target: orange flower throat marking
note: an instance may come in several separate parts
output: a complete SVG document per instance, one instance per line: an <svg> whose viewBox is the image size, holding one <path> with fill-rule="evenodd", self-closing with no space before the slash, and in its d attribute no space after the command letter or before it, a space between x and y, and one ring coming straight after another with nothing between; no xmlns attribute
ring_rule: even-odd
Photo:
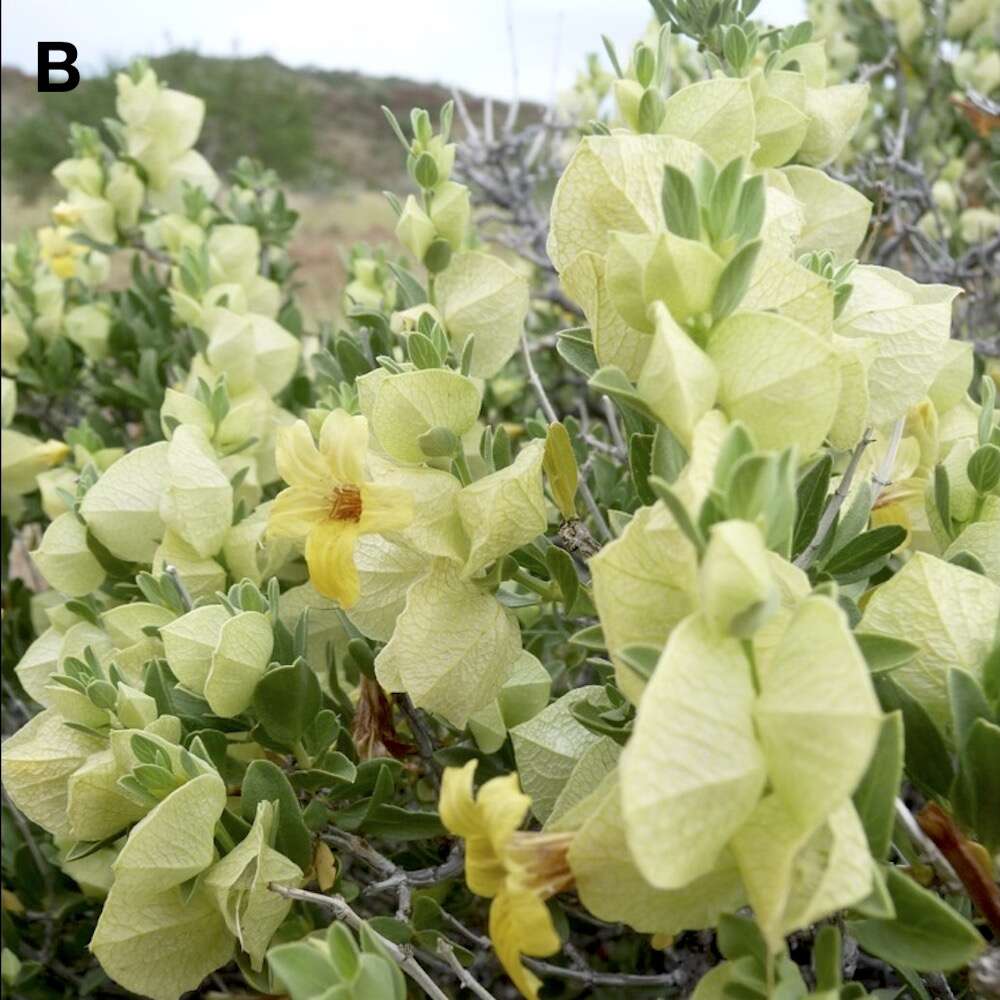
<svg viewBox="0 0 1000 1000"><path fill-rule="evenodd" d="M360 487L352 485L337 486L333 491L330 498L329 516L331 520L340 521L349 521L358 522L362 514L362 501Z"/></svg>

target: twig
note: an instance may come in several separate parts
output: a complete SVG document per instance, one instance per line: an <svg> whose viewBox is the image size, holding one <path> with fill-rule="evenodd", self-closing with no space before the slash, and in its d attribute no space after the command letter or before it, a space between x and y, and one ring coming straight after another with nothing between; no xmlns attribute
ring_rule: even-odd
<svg viewBox="0 0 1000 1000"><path fill-rule="evenodd" d="M671 986L678 987L687 980L687 973L680 969L667 973L646 975L621 973L603 973L590 969L582 970L568 968L525 956L522 960L526 966L543 975L565 979L595 987L599 986L646 989L657 986Z"/></svg>
<svg viewBox="0 0 1000 1000"><path fill-rule="evenodd" d="M895 803L896 816L919 851L922 857L934 870L937 876L949 893L959 893L963 891L963 886L954 869L936 845L925 833L901 798L896 798Z"/></svg>
<svg viewBox="0 0 1000 1000"><path fill-rule="evenodd" d="M367 924L348 904L340 895L330 896L269 882L268 887L271 891L286 898L312 903L323 908L356 931ZM447 995L437 986L427 973L410 954L368 926L368 930L406 974L434 1000L450 1000Z"/></svg>
<svg viewBox="0 0 1000 1000"><path fill-rule="evenodd" d="M418 747L421 756L426 766L426 772L428 779L437 792L440 788L440 767L434 756L434 750L432 737L422 716L408 695L404 693L397 696L396 701L407 720Z"/></svg>
<svg viewBox="0 0 1000 1000"><path fill-rule="evenodd" d="M442 936L438 938L436 949L438 954L443 958L462 985L483 1000L496 1000L493 994L480 984L465 967L463 967L454 953L454 948L451 942L446 938Z"/></svg>
<svg viewBox="0 0 1000 1000"><path fill-rule="evenodd" d="M652 975L598 972L592 969L569 968L524 956L522 960L526 966L541 974L585 984L592 987L605 986L625 988L649 988L659 986L680 986L687 980L687 972L679 969L672 972ZM475 947L481 949L492 949L493 945L489 938L472 931L446 911L442 909L441 914L452 927L459 932Z"/></svg>
<svg viewBox="0 0 1000 1000"><path fill-rule="evenodd" d="M549 399L532 361L531 353L526 336L521 337L522 351L529 380L532 386L547 420L551 423L559 423L559 418ZM610 541L613 536L583 476L581 476L578 485L578 490L590 512L599 531L605 541Z"/></svg>
<svg viewBox="0 0 1000 1000"><path fill-rule="evenodd" d="M858 75L858 82L864 83L869 81L892 66L896 57L898 50L894 44L889 49L884 56L879 62L862 66Z"/></svg>
<svg viewBox="0 0 1000 1000"><path fill-rule="evenodd" d="M794 565L804 570L810 567L832 527L839 511L847 495L864 451L872 441L871 428L867 428L852 454L849 462L834 493L827 502L812 540L794 561Z"/></svg>
<svg viewBox="0 0 1000 1000"><path fill-rule="evenodd" d="M607 422L612 439L623 457L627 457L628 453L628 447L620 431L614 406L610 398L606 395L601 397L601 403Z"/></svg>
<svg viewBox="0 0 1000 1000"><path fill-rule="evenodd" d="M439 865L421 869L407 870L400 868L386 858L381 858L395 870L381 881L370 883L363 891L365 895L397 888L402 883L415 887L434 885L460 875L464 868L464 854L460 842L456 841L449 857Z"/></svg>
<svg viewBox="0 0 1000 1000"><path fill-rule="evenodd" d="M52 871L50 866L45 860L36 842L26 819L12 801L5 790L2 790L2 801L9 811L16 826L43 881L47 897L51 895L53 887Z"/></svg>
<svg viewBox="0 0 1000 1000"><path fill-rule="evenodd" d="M372 868L384 875L398 875L402 870L396 864L369 845L361 838L337 829L326 830L322 835L322 839L340 850L345 851L362 860Z"/></svg>
<svg viewBox="0 0 1000 1000"><path fill-rule="evenodd" d="M474 145L481 145L481 138L477 129L473 122L469 113L468 108L460 91L456 88L452 88L451 93L464 128L466 132L465 139L467 143Z"/></svg>

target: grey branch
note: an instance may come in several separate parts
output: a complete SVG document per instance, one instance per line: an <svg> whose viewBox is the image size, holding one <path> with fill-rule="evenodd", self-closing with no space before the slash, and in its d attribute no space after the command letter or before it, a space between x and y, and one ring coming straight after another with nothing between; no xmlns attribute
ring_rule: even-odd
<svg viewBox="0 0 1000 1000"><path fill-rule="evenodd" d="M794 565L801 569L806 570L811 566L831 529L848 493L862 456L865 450L872 443L871 428L867 428L852 454L848 464L834 493L829 499L823 511L815 533L810 542L794 561Z"/></svg>
<svg viewBox="0 0 1000 1000"><path fill-rule="evenodd" d="M267 887L273 892L286 898L311 903L322 908L344 922L356 932L366 923L348 904L340 895L329 896L305 890L293 888L270 882ZM406 975L410 977L432 1000L450 1000L447 995L439 988L413 956L369 927L369 931L385 949Z"/></svg>
<svg viewBox="0 0 1000 1000"><path fill-rule="evenodd" d="M925 861L934 869L936 875L949 893L964 893L964 886L955 871L936 845L923 831L902 799L896 797L895 804L896 816Z"/></svg>
<svg viewBox="0 0 1000 1000"><path fill-rule="evenodd" d="M526 336L521 335L522 351L529 380L532 386L547 420L551 423L559 422L559 418L534 367L531 357L531 353ZM578 490L593 518L599 532L606 541L610 541L613 536L583 476L581 476L578 485Z"/></svg>
<svg viewBox="0 0 1000 1000"><path fill-rule="evenodd" d="M462 985L482 1000L497 1000L491 993L474 978L470 971L463 967L455 955L453 945L443 936L438 939L436 951L442 957Z"/></svg>

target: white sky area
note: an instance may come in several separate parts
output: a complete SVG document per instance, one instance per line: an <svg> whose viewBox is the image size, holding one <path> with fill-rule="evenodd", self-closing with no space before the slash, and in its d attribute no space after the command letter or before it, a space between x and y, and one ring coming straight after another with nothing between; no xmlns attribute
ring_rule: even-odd
<svg viewBox="0 0 1000 1000"><path fill-rule="evenodd" d="M122 63L137 55L156 55L178 47L191 47L206 55L271 55L289 65L360 71L375 76L394 75L461 86L473 92L506 99L512 90L510 24L518 69L520 97L546 101L571 83L587 52L601 50L600 34L608 34L625 54L652 16L646 0L348 0L76 0L2 0L2 62L35 73L38 41L70 41L78 47L81 72L98 72L110 62ZM803 17L804 0L763 0L756 15L775 24L788 24Z"/></svg>

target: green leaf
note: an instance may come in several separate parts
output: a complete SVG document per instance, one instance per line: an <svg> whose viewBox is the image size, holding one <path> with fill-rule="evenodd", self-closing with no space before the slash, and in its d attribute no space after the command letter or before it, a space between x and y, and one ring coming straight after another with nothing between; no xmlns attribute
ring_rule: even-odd
<svg viewBox="0 0 1000 1000"><path fill-rule="evenodd" d="M544 448L543 467L554 500L563 518L568 520L576 517L575 499L579 477L578 466L568 431L562 423L556 422L548 426Z"/></svg>
<svg viewBox="0 0 1000 1000"><path fill-rule="evenodd" d="M832 541L828 551L836 552L855 539L868 525L874 498L871 482L866 479L859 485L851 502L846 511L842 509L841 514L835 530L829 537Z"/></svg>
<svg viewBox="0 0 1000 1000"><path fill-rule="evenodd" d="M982 718L989 722L994 722L993 714L982 689L974 676L963 670L953 668L948 671L947 680L953 727L956 745L961 751L972 727L978 719Z"/></svg>
<svg viewBox="0 0 1000 1000"><path fill-rule="evenodd" d="M826 925L818 931L813 948L813 963L818 991L839 990L842 982L842 961L841 950L842 942L839 929L832 925Z"/></svg>
<svg viewBox="0 0 1000 1000"><path fill-rule="evenodd" d="M739 306L749 286L751 275L762 245L762 240L754 240L741 248L727 263L720 277L712 302L712 318L717 322L728 316Z"/></svg>
<svg viewBox="0 0 1000 1000"><path fill-rule="evenodd" d="M655 476L651 476L648 480L649 486L660 500L666 505L673 517L678 527L688 539L699 553L705 552L705 541L700 532L692 520L683 502L669 484Z"/></svg>
<svg viewBox="0 0 1000 1000"><path fill-rule="evenodd" d="M744 958L749 958L758 963L763 969L767 960L767 946L757 925L752 919L735 915L725 914L719 918L717 930L717 944L720 952L727 960L734 961Z"/></svg>
<svg viewBox="0 0 1000 1000"><path fill-rule="evenodd" d="M401 300L400 305L404 308L408 308L422 304L427 301L427 295L425 290L411 273L401 266L389 260L388 266L397 280ZM368 371L367 363L363 371Z"/></svg>
<svg viewBox="0 0 1000 1000"><path fill-rule="evenodd" d="M978 493L985 494L992 492L1000 482L1000 448L993 444L982 444L970 457L967 464L967 473L969 480Z"/></svg>
<svg viewBox="0 0 1000 1000"><path fill-rule="evenodd" d="M573 368L588 378L596 372L599 366L594 350L590 330L584 327L570 329L560 332L557 336L556 349L561 358Z"/></svg>
<svg viewBox="0 0 1000 1000"><path fill-rule="evenodd" d="M316 675L304 660L299 657L293 665L274 667L266 672L254 691L254 709L260 722L270 737L291 749L299 741L320 710L322 702L322 693Z"/></svg>
<svg viewBox="0 0 1000 1000"><path fill-rule="evenodd" d="M804 550L815 535L826 502L833 462L831 454L825 453L821 459L813 464L798 483L796 494L797 500L797 515L793 537L792 556L797 555Z"/></svg>
<svg viewBox="0 0 1000 1000"><path fill-rule="evenodd" d="M579 591L579 578L573 558L564 550L552 545L546 552L546 563L550 576L558 585L562 595L564 608L569 614L575 602Z"/></svg>
<svg viewBox="0 0 1000 1000"><path fill-rule="evenodd" d="M647 505L654 503L656 498L647 481L651 473L654 435L634 433L629 440L629 468L637 493L642 504Z"/></svg>
<svg viewBox="0 0 1000 1000"><path fill-rule="evenodd" d="M336 983L334 968L325 953L304 940L280 945L268 951L268 964L280 983L296 1000L321 996Z"/></svg>
<svg viewBox="0 0 1000 1000"><path fill-rule="evenodd" d="M653 439L653 445L651 457L651 473L669 483L673 483L677 479L687 462L688 456L680 442L670 430L661 424L657 426Z"/></svg>
<svg viewBox="0 0 1000 1000"><path fill-rule="evenodd" d="M689 239L700 240L701 230L698 198L693 185L687 174L671 165L664 167L664 173L661 192L661 200L664 218L668 229L677 235Z"/></svg>
<svg viewBox="0 0 1000 1000"><path fill-rule="evenodd" d="M965 966L983 949L985 942L973 925L934 894L922 888L911 879L891 866L887 871L886 883L897 915L893 920L864 920L847 922L847 929L865 951L895 966L907 967L919 971L950 971Z"/></svg>
<svg viewBox="0 0 1000 1000"><path fill-rule="evenodd" d="M736 212L735 229L735 235L742 241L754 240L759 234L763 225L766 205L764 174L758 174L745 181L742 187Z"/></svg>
<svg viewBox="0 0 1000 1000"><path fill-rule="evenodd" d="M884 556L888 555L906 540L906 529L899 525L884 525L862 534L847 544L828 559L823 567L825 571L833 575L846 575L868 567Z"/></svg>
<svg viewBox="0 0 1000 1000"><path fill-rule="evenodd" d="M1000 758L1000 727L984 718L977 718L969 728L959 758L959 769L950 793L951 802L958 820L991 854L1000 849L1000 767L996 766Z"/></svg>
<svg viewBox="0 0 1000 1000"><path fill-rule="evenodd" d="M243 817L247 822L254 822L258 803L264 801L278 803L277 826L274 847L305 871L309 870L312 858L310 834L303 820L297 797L288 779L277 765L270 761L259 759L251 762L245 773L241 795L241 809Z"/></svg>
<svg viewBox="0 0 1000 1000"><path fill-rule="evenodd" d="M356 941L350 930L343 923L335 922L327 929L327 945L330 960L337 976L342 979L347 980L352 979L357 970L360 951Z"/></svg>
<svg viewBox="0 0 1000 1000"><path fill-rule="evenodd" d="M981 576L987 576L985 567L979 558L967 550L961 549L947 556L947 561L953 565L966 569Z"/></svg>
<svg viewBox="0 0 1000 1000"><path fill-rule="evenodd" d="M994 421L997 390L996 384L990 376L984 374L980 381L980 399L981 407L978 422L978 440L981 446L990 442L993 436L993 421Z"/></svg>
<svg viewBox="0 0 1000 1000"><path fill-rule="evenodd" d="M742 185L744 162L742 158L737 157L730 161L718 174L713 187L707 213L708 230L715 243L728 235L733 222Z"/></svg>
<svg viewBox="0 0 1000 1000"><path fill-rule="evenodd" d="M853 795L854 804L864 828L872 855L880 861L887 857L891 844L895 811L895 801L901 782L904 755L904 734L902 713L896 711L886 716L883 721L876 747L867 769Z"/></svg>
<svg viewBox="0 0 1000 1000"><path fill-rule="evenodd" d="M605 651L607 648L606 641L601 626L598 624L580 630L572 635L568 640L571 644L580 646L586 649L598 651Z"/></svg>
<svg viewBox="0 0 1000 1000"><path fill-rule="evenodd" d="M431 339L418 331L414 331L408 335L406 345L410 359L418 369L424 369L442 367L443 359Z"/></svg>
<svg viewBox="0 0 1000 1000"><path fill-rule="evenodd" d="M909 777L924 788L942 797L947 797L954 775L952 764L944 737L922 704L885 673L872 677L883 709L889 712L898 710L902 713L905 735L905 768Z"/></svg>
<svg viewBox="0 0 1000 1000"><path fill-rule="evenodd" d="M605 394L610 396L621 405L645 417L655 420L655 416L626 375L620 368L612 365L603 367L596 372L588 381L588 386L598 394Z"/></svg>
<svg viewBox="0 0 1000 1000"><path fill-rule="evenodd" d="M375 916L368 921L368 925L380 935L397 944L405 944L411 940L413 933L412 928L402 920L385 916Z"/></svg>
<svg viewBox="0 0 1000 1000"><path fill-rule="evenodd" d="M625 646L619 653L619 658L645 681L653 675L662 652L658 647L642 644Z"/></svg>
<svg viewBox="0 0 1000 1000"><path fill-rule="evenodd" d="M855 632L855 638L872 673L887 673L910 662L920 651L920 647L906 640L874 633Z"/></svg>
<svg viewBox="0 0 1000 1000"><path fill-rule="evenodd" d="M951 515L950 488L949 472L943 464L937 464L934 470L933 490L935 503L939 517L949 538L954 537L954 529Z"/></svg>
<svg viewBox="0 0 1000 1000"><path fill-rule="evenodd" d="M982 683L984 694L1000 716L1000 644L996 644L992 649L983 662L982 673Z"/></svg>

